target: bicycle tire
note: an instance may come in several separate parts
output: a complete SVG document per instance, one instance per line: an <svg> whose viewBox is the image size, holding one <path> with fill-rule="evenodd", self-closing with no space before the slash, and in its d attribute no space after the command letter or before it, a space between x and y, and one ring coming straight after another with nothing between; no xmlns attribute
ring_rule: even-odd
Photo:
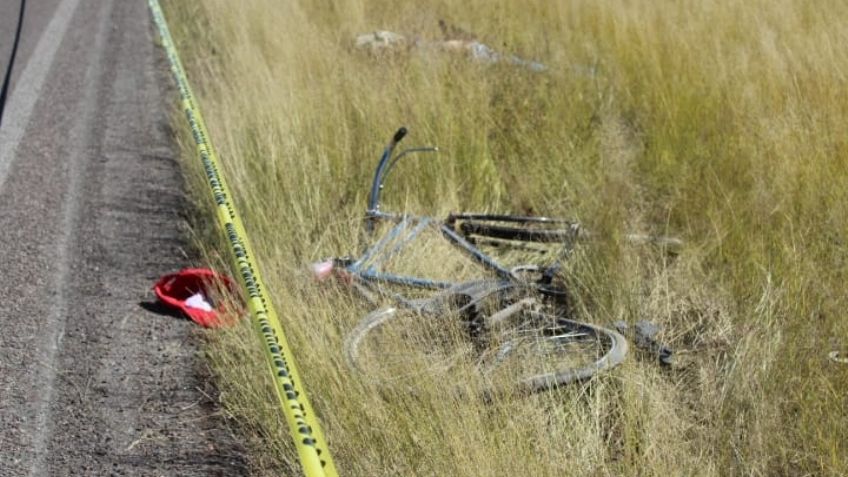
<svg viewBox="0 0 848 477"><path fill-rule="evenodd" d="M367 314L348 335L344 345L345 356L350 367L375 382L381 383L415 377L424 372L445 372L454 364L473 352L474 343L466 336L460 336L463 324L457 319L445 320L445 316L427 315L411 310L388 307ZM540 392L585 380L619 365L627 355L628 347L625 338L617 332L595 325L570 320L539 312L520 312L535 314L536 319L549 320L564 329L576 330L594 339L594 349L591 344L584 352L591 351L597 355L584 364L508 377L504 384L497 379L491 379L489 392L496 389L509 388L532 392ZM491 363L491 355L495 353L495 361L505 346L516 347L531 342L507 333L505 339L500 341L497 351L489 350L489 362L479 362L483 374L493 374L500 370L510 371L504 359ZM436 339L425 342L413 342L428 332L421 329L420 325L442 333L442 338L447 338L446 342L439 343ZM554 344L564 350L566 343L557 341L558 336L546 337L547 344ZM410 330L403 329L404 318L417 326ZM375 333L384 333L387 339L381 344ZM416 368L416 362L427 363L430 368ZM453 330L439 328L452 325L458 328ZM541 357L531 354L529 358L538 361ZM407 331L419 337L404 337ZM393 347L390 352L380 346ZM514 358L518 355L513 352L509 358ZM449 349L458 344L460 349ZM411 355L417 352L422 354L416 357ZM366 358L365 354L375 355Z"/></svg>
<svg viewBox="0 0 848 477"><path fill-rule="evenodd" d="M624 336L616 331L597 325L568 319L537 311L522 311L518 326L504 332L498 339L501 343L491 367L487 372L493 374L496 368L505 367L511 381L514 375L519 375L517 386L532 393L560 387L586 380L615 367L623 362L628 351L628 344ZM547 323L546 328L524 327L528 322ZM500 356L510 347L509 357ZM523 354L515 349L521 347L527 348ZM506 361L513 361L512 370Z"/></svg>

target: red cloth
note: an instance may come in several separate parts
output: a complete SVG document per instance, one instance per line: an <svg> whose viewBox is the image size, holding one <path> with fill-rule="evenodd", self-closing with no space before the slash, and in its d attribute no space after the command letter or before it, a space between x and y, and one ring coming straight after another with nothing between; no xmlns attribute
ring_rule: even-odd
<svg viewBox="0 0 848 477"><path fill-rule="evenodd" d="M231 279L225 275L219 274L209 269L201 268L187 268L178 272L161 277L153 287L154 292L161 302L167 306L181 311L195 322L205 327L218 327L233 324L233 320L224 319L223 316L235 316L234 312L228 309L223 302L212 305L211 297L220 298L235 294L235 288ZM198 294L202 294L203 301L208 302L211 306L209 310L187 305L187 300Z"/></svg>

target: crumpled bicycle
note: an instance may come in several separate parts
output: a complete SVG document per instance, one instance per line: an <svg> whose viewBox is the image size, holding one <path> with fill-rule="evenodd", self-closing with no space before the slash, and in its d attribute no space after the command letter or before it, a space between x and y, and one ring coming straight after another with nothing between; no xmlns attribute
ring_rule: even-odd
<svg viewBox="0 0 848 477"><path fill-rule="evenodd" d="M366 315L345 338L344 352L349 365L368 379L386 382L414 379L416 374L409 361L414 354L432 371L447 372L461 360L472 363L491 388L510 387L533 393L591 378L620 364L628 353L628 343L622 334L609 328L575 320L570 290L562 283L563 264L579 240L589 235L574 221L547 217L474 213L451 213L444 219L386 212L381 209L380 199L387 177L401 159L412 154L438 151L433 147L418 147L394 152L408 130L400 127L384 150L374 174L365 217L368 244L358 258L335 258L315 265L314 272L322 278L333 274L376 306L387 304ZM389 271L392 260L415 245L422 233L434 233L485 272L483 277L463 281L443 280ZM500 261L498 257L510 254L538 259L510 266ZM633 241L645 240L645 236L632 236Z"/></svg>

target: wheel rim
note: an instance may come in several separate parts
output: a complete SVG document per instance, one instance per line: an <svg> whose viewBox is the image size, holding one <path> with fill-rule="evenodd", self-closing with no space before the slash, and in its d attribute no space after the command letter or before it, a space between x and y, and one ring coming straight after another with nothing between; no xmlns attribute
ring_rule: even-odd
<svg viewBox="0 0 848 477"><path fill-rule="evenodd" d="M486 371L493 386L498 389L517 385L523 389L535 392L565 385L590 378L621 363L627 352L627 342L619 333L594 325L563 319L557 319L543 313L531 312L534 322L547 321L539 326L525 326L506 331L501 338L495 354L490 356Z"/></svg>

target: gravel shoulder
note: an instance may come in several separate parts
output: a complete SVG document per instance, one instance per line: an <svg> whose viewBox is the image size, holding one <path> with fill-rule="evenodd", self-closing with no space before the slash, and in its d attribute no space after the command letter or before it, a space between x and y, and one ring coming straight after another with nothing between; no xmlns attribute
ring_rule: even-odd
<svg viewBox="0 0 848 477"><path fill-rule="evenodd" d="M167 112L175 101L162 52L156 47L146 2L139 0L86 2L58 0L55 8L32 9L33 14L48 15L65 12L71 15L28 118L16 117L7 108L7 121L24 130L18 142L0 142L1 154L9 159L5 181L0 182L0 259L5 271L0 276L0 419L0 475L241 475L247 473L245 454L226 429L197 351L201 335L190 321L147 311L154 298L148 289L156 278L187 263L182 238L185 198ZM26 52L18 57L17 74L38 57L36 43L52 23L40 16L24 34ZM11 94L26 91L27 78L19 78ZM4 20L1 33L14 33Z"/></svg>

